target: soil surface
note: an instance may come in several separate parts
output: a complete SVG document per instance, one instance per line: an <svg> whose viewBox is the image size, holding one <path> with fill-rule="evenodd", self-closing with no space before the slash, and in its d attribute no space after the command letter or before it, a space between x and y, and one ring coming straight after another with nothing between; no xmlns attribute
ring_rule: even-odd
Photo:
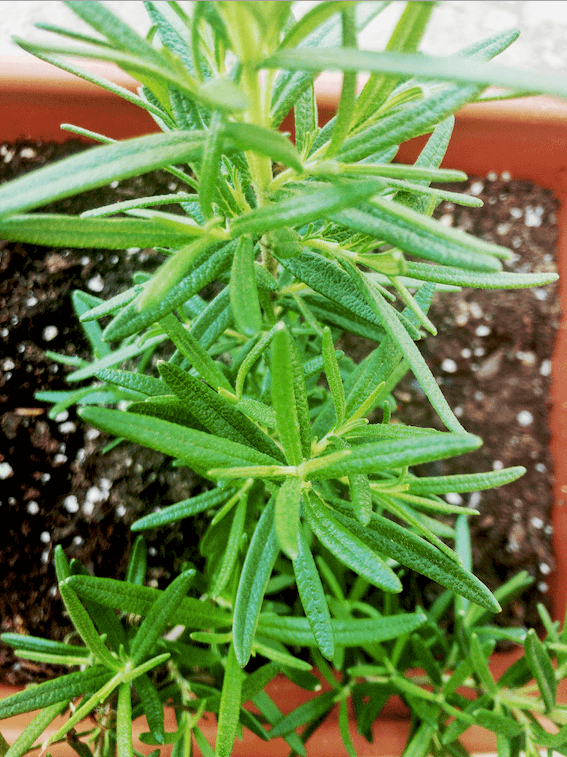
<svg viewBox="0 0 567 757"><path fill-rule="evenodd" d="M547 605L548 577L554 566L551 539L550 515L552 503L553 466L549 446L548 414L550 407L551 361L556 331L561 318L557 284L539 288L499 291L464 289L457 293L437 293L429 315L440 333L435 337L428 336L419 346L452 409L468 431L480 436L485 443L477 452L427 466L427 474L436 475L485 471L522 464L528 472L514 483L493 490L461 495L445 495L448 502L475 507L481 514L470 519L475 574L493 590L524 568L535 578L533 586L494 620L499 624L538 625L537 602ZM515 253L513 259L504 263L504 270L515 272L556 271L555 258L557 201L552 192L530 182L513 180L508 174L490 174L486 179L470 178L465 191L484 200L483 209L468 208L443 202L434 213L445 224L507 247ZM409 374L394 393L399 403L398 419L417 425L444 428L414 378Z"/></svg>
<svg viewBox="0 0 567 757"><path fill-rule="evenodd" d="M0 501L4 526L0 538L0 629L61 639L72 630L63 614L52 562L54 545L61 544L69 558L76 558L99 576L123 577L132 536L128 526L141 515L196 493L204 484L185 469L170 468L164 455L124 442L103 456L100 451L110 439L78 421L73 408L50 420L47 406L33 398L36 391L69 389L64 376L74 369L53 362L45 351L89 357L89 347L72 309L70 293L81 288L105 299L131 285L132 272L156 266L152 250L103 251L55 249L0 241ZM550 359L559 310L556 287L503 293L469 291L437 297L431 316L442 333L423 342L422 350L450 403L468 430L485 438L485 446L475 454L458 459L454 470L442 462L432 473L446 473L522 464L529 470L521 481L493 492L463 496L481 511L474 528L475 570L493 588L523 567L536 577L537 586L513 604L512 622L535 622L535 603L545 600L546 578L553 566L550 545L551 466L547 425ZM483 211L440 205L441 220L510 247L517 254L507 270L553 270L556 201L550 191L502 177L471 181L468 190L486 200ZM199 555L187 549L200 523L188 519L177 526L148 532L150 584L158 586L180 571L183 561L199 562ZM61 201L44 210L77 214L92 206L130 198L141 192L157 194L185 188L168 173L162 171ZM0 146L0 182L84 148L78 141L60 145L23 142ZM396 393L400 408L400 421L441 427L414 381L409 376ZM0 644L0 679L14 684L41 680L56 672L35 663L16 661L10 649ZM435 588L419 581L414 588L428 596Z"/></svg>

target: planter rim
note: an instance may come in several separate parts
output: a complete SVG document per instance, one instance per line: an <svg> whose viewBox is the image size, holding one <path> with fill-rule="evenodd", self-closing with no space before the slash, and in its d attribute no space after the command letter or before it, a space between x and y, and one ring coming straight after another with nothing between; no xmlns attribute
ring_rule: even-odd
<svg viewBox="0 0 567 757"><path fill-rule="evenodd" d="M463 167L468 173L510 170L515 178L530 178L543 186L554 189L560 201L558 255L559 267L567 265L567 103L544 95L514 100L469 105L458 114L454 137L444 165ZM35 139L62 141L75 137L59 130L59 123L70 120L86 126L89 107L98 113L98 120L112 125L119 113L121 126L115 138L126 138L156 130L156 126L146 113L95 85L30 56L0 56L0 142L14 141L20 136L27 136L32 114L36 123ZM567 445L567 369L558 366L567 366L567 328L559 329L553 362L554 372L552 389L551 446L555 461L555 503L552 516L557 567L550 579L556 618L563 618L567 601L567 541L563 536L567 531L567 456L562 451ZM360 756L401 753L410 725L393 714L382 720L376 732L378 744L361 743ZM321 76L315 83L321 118L328 119L337 106L341 75ZM136 91L138 83L113 64L73 59L73 63L131 91ZM487 731L477 728L464 742L477 751L493 750L493 742ZM23 716L0 722L0 729L11 744L23 726ZM265 748L247 739L237 743L234 757L251 754L259 749L268 754ZM403 159L409 159L418 153L420 141L416 140L404 146L399 155ZM503 670L514 658L515 653L494 656L492 664ZM321 741L321 754L330 754L327 729L323 727L318 737ZM14 115L14 101L23 110L11 131L6 114ZM465 144L469 145L465 165L455 157ZM560 282L562 309L567 313L565 282ZM14 692L14 687L0 687L0 698ZM54 756L72 754L64 748L51 749ZM337 730L336 716L328 719L329 730ZM204 732L208 737L213 733L214 723L210 721ZM289 687L284 690L289 706L292 696ZM526 149L526 145L533 144L538 134L537 149ZM55 113L49 121L44 118L47 109ZM34 99L41 92L46 94L41 103ZM147 725L140 720L140 730L147 730ZM77 115L79 120L68 117L68 112ZM286 744L280 754L288 754ZM172 720L168 731L176 728ZM470 149L472 139L477 150ZM567 702L567 684L564 693Z"/></svg>

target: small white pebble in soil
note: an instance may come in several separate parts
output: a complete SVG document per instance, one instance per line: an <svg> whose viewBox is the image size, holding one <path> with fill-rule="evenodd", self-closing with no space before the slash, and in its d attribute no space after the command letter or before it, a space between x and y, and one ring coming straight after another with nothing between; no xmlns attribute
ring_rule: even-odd
<svg viewBox="0 0 567 757"><path fill-rule="evenodd" d="M543 376L549 376L551 373L552 365L551 360L547 359L542 362L540 369L540 374Z"/></svg>
<svg viewBox="0 0 567 757"><path fill-rule="evenodd" d="M64 434L68 434L73 433L76 431L76 425L75 423L71 421L66 421L68 422L61 423L59 426L59 431Z"/></svg>
<svg viewBox="0 0 567 757"><path fill-rule="evenodd" d="M535 364L537 357L534 352L528 351L518 351L515 356L526 366L532 366Z"/></svg>
<svg viewBox="0 0 567 757"><path fill-rule="evenodd" d="M7 337L9 333L9 330L6 328L2 328L0 331L0 336L3 337Z"/></svg>
<svg viewBox="0 0 567 757"><path fill-rule="evenodd" d="M519 237L514 237L514 239L512 241L512 248L513 246L516 250L517 249L521 246L522 242L522 239Z"/></svg>
<svg viewBox="0 0 567 757"><path fill-rule="evenodd" d="M26 304L28 307L32 307L38 304L38 300L35 296L31 296L26 300Z"/></svg>
<svg viewBox="0 0 567 757"><path fill-rule="evenodd" d="M474 394L474 399L477 401L481 401L485 398L485 394L481 391L476 391Z"/></svg>
<svg viewBox="0 0 567 757"><path fill-rule="evenodd" d="M84 503L82 508L84 513L87 517L92 515L94 511L94 503L88 501Z"/></svg>
<svg viewBox="0 0 567 757"><path fill-rule="evenodd" d="M75 513L79 510L79 506L77 498L75 495L69 495L64 499L63 504L64 508L70 513Z"/></svg>
<svg viewBox="0 0 567 757"><path fill-rule="evenodd" d="M9 478L9 477L13 476L13 470L11 466L8 462L2 462L0 465L0 480L4 480Z"/></svg>
<svg viewBox="0 0 567 757"><path fill-rule="evenodd" d="M38 513L40 509L38 503L35 501L30 501L27 506L27 510L29 514L34 515Z"/></svg>
<svg viewBox="0 0 567 757"><path fill-rule="evenodd" d="M521 217L522 219L523 213L522 209L514 207L510 209L510 214L514 219L518 219L518 221Z"/></svg>
<svg viewBox="0 0 567 757"><path fill-rule="evenodd" d="M29 147L25 147L20 150L20 157L26 159L32 159L36 157L36 152L33 148Z"/></svg>
<svg viewBox="0 0 567 757"><path fill-rule="evenodd" d="M23 343L21 343L17 345L17 351L19 354L23 354L24 353L26 349L26 345Z"/></svg>
<svg viewBox="0 0 567 757"><path fill-rule="evenodd" d="M460 406L456 406L453 411L455 416L459 418L463 416L464 412L464 409Z"/></svg>
<svg viewBox="0 0 567 757"><path fill-rule="evenodd" d="M551 536L553 533L553 526L549 525L548 525L544 527L544 532L547 536Z"/></svg>
<svg viewBox="0 0 567 757"><path fill-rule="evenodd" d="M444 371L448 373L455 373L457 370L457 364L453 359L447 358L442 361L441 368Z"/></svg>
<svg viewBox="0 0 567 757"><path fill-rule="evenodd" d="M60 453L54 456L54 465L60 465L66 462L67 462L68 459L66 455Z"/></svg>
<svg viewBox="0 0 567 757"><path fill-rule="evenodd" d="M498 177L497 173L493 171L490 171L487 175L487 179L492 182L496 181Z"/></svg>
<svg viewBox="0 0 567 757"><path fill-rule="evenodd" d="M541 205L534 208L528 205L525 210L525 223L526 227L537 227L541 226L544 209Z"/></svg>
<svg viewBox="0 0 567 757"><path fill-rule="evenodd" d="M174 182L170 182L168 185L168 189L172 192L176 191L177 189L177 184Z"/></svg>
<svg viewBox="0 0 567 757"><path fill-rule="evenodd" d="M501 179L506 182L510 181L511 179L511 174L508 172L506 171L501 173Z"/></svg>
<svg viewBox="0 0 567 757"><path fill-rule="evenodd" d="M471 185L470 190L470 194L474 196L477 196L481 194L484 188L484 186L483 182L477 181Z"/></svg>
<svg viewBox="0 0 567 757"><path fill-rule="evenodd" d="M119 184L119 181L118 181L114 180L116 181L111 182L109 186L113 189L117 188Z"/></svg>
<svg viewBox="0 0 567 757"><path fill-rule="evenodd" d="M126 253L129 255L133 255L139 253L141 248L137 247L126 248Z"/></svg>
<svg viewBox="0 0 567 757"><path fill-rule="evenodd" d="M468 348L463 348L461 352L462 357L466 359L470 358L472 355L472 351Z"/></svg>
<svg viewBox="0 0 567 757"><path fill-rule="evenodd" d="M59 413L56 416L54 420L58 423L62 423L68 420L69 414L67 410L64 410Z"/></svg>
<svg viewBox="0 0 567 757"><path fill-rule="evenodd" d="M51 550L47 549L43 551L41 555L41 559L42 563L47 564L50 560L50 551Z"/></svg>
<svg viewBox="0 0 567 757"><path fill-rule="evenodd" d="M77 451L76 460L79 464L82 464L86 458L86 453L84 448L81 448Z"/></svg>
<svg viewBox="0 0 567 757"><path fill-rule="evenodd" d="M111 490L112 483L109 479L105 478L101 478L99 482L100 487L103 492L107 493Z"/></svg>
<svg viewBox="0 0 567 757"><path fill-rule="evenodd" d="M101 490L98 487L94 486L89 488L86 494L86 502L97 503L104 499L104 496Z"/></svg>
<svg viewBox="0 0 567 757"><path fill-rule="evenodd" d="M452 505L460 505L464 502L460 494L451 492L451 493L446 493L445 498L448 503Z"/></svg>
<svg viewBox="0 0 567 757"><path fill-rule="evenodd" d="M449 227L453 226L453 217L449 214L448 213L443 215L439 218L439 222L443 225Z"/></svg>
<svg viewBox="0 0 567 757"><path fill-rule="evenodd" d="M56 585L52 585L49 590L49 595L53 597L56 597L58 594L58 586Z"/></svg>
<svg viewBox="0 0 567 757"><path fill-rule="evenodd" d="M104 282L100 274L95 275L95 276L88 280L87 286L91 291L99 293L103 291L104 287Z"/></svg>
<svg viewBox="0 0 567 757"><path fill-rule="evenodd" d="M75 546L79 546L83 544L84 540L80 535L78 535L74 537L72 543Z"/></svg>
<svg viewBox="0 0 567 757"><path fill-rule="evenodd" d="M80 262L82 266L84 266L88 265L91 261L91 260L89 256L83 256L80 258Z"/></svg>
<svg viewBox="0 0 567 757"><path fill-rule="evenodd" d="M19 321L19 319L17 315L13 315L10 319L11 324L15 326L16 325L18 325Z"/></svg>
<svg viewBox="0 0 567 757"><path fill-rule="evenodd" d="M43 339L49 342L56 338L59 332L57 326L51 325L44 328L43 333Z"/></svg>
<svg viewBox="0 0 567 757"><path fill-rule="evenodd" d="M537 583L537 587L540 592L543 593L547 593L549 588L548 584L543 581L541 581Z"/></svg>
<svg viewBox="0 0 567 757"><path fill-rule="evenodd" d="M51 475L48 473L43 473L40 478L41 483L46 483L51 479Z"/></svg>
<svg viewBox="0 0 567 757"><path fill-rule="evenodd" d="M155 547L149 547L148 550L148 554L153 557L154 557L157 555L157 551Z"/></svg>
<svg viewBox="0 0 567 757"><path fill-rule="evenodd" d="M484 355L485 353L485 349L482 347L478 347L476 348L475 348L473 353L476 357L480 357Z"/></svg>
<svg viewBox="0 0 567 757"><path fill-rule="evenodd" d="M476 508L480 503L481 499L481 493L479 492L473 492L470 497L469 500L468 506L472 508Z"/></svg>
<svg viewBox="0 0 567 757"><path fill-rule="evenodd" d="M531 425L534 419L532 413L526 410L524 410L517 414L517 420L520 425L524 427Z"/></svg>
<svg viewBox="0 0 567 757"><path fill-rule="evenodd" d="M537 300L541 301L545 301L547 299L548 293L545 289L537 288L533 288L532 291Z"/></svg>
<svg viewBox="0 0 567 757"><path fill-rule="evenodd" d="M481 324L483 325L478 326L476 330L475 331L476 336L480 337L484 337L489 335L491 333L491 329L487 325Z"/></svg>
<svg viewBox="0 0 567 757"><path fill-rule="evenodd" d="M124 517L126 515L127 511L126 507L123 505L118 505L116 509L116 515L120 518Z"/></svg>
<svg viewBox="0 0 567 757"><path fill-rule="evenodd" d="M52 373L58 373L59 369L59 366L56 364L51 364L49 367L49 371Z"/></svg>
<svg viewBox="0 0 567 757"><path fill-rule="evenodd" d="M546 473L547 471L546 465L542 463L537 463L535 466L535 470L541 473Z"/></svg>
<svg viewBox="0 0 567 757"><path fill-rule="evenodd" d="M494 470L500 470L504 468L504 464L499 460L494 460L492 464L493 471Z"/></svg>
<svg viewBox="0 0 567 757"><path fill-rule="evenodd" d="M539 567L540 572L544 575L549 575L551 571L551 570L550 566L546 563L541 563L540 562Z"/></svg>
<svg viewBox="0 0 567 757"><path fill-rule="evenodd" d="M544 521L540 518L535 516L531 518L531 524L534 528L538 529L542 529L544 525Z"/></svg>
<svg viewBox="0 0 567 757"><path fill-rule="evenodd" d="M12 376L12 372L10 371L9 371L4 374L4 378L6 381L10 380Z"/></svg>
<svg viewBox="0 0 567 757"><path fill-rule="evenodd" d="M51 534L47 531L42 531L40 535L40 539L42 543L49 543L51 539Z"/></svg>
<svg viewBox="0 0 567 757"><path fill-rule="evenodd" d="M508 223L500 223L502 224L498 224L496 230L498 235L504 235L508 233L510 229L510 224Z"/></svg>
<svg viewBox="0 0 567 757"><path fill-rule="evenodd" d="M473 318L478 319L482 318L483 314L482 308L480 306L477 302L474 302L470 303L470 312Z"/></svg>
<svg viewBox="0 0 567 757"><path fill-rule="evenodd" d="M87 430L86 435L85 435L87 440L91 441L99 437L100 435L100 430L98 429L92 428Z"/></svg>
<svg viewBox="0 0 567 757"><path fill-rule="evenodd" d="M6 358L3 363L3 366L4 370L8 371L13 370L16 366L15 362L10 358Z"/></svg>
<svg viewBox="0 0 567 757"><path fill-rule="evenodd" d="M119 261L120 259L118 255L112 255L110 258L110 262L112 265L116 265Z"/></svg>

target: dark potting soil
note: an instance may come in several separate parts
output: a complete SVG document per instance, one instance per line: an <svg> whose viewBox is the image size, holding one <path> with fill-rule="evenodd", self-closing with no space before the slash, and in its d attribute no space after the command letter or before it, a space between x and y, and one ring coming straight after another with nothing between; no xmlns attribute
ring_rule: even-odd
<svg viewBox="0 0 567 757"><path fill-rule="evenodd" d="M124 442L105 455L100 452L110 438L79 422L73 408L50 420L47 406L33 398L37 391L69 389L64 377L73 369L50 360L45 350L89 358L89 347L72 309L70 293L78 288L106 298L131 285L132 272L154 269L157 261L153 250L104 251L55 249L0 241L0 428L0 500L4 527L0 536L0 630L63 639L71 630L57 591L52 557L57 544L98 576L123 577L133 536L128 528L140 515L198 493L204 483L185 469L172 469L164 455ZM482 512L473 522L475 571L493 588L523 567L537 579L537 585L513 604L503 620L511 623L536 622L536 601L545 601L546 578L553 566L550 543L551 466L546 419L548 407L550 357L560 311L555 287L502 293L472 291L437 296L431 315L442 334L427 339L420 347L451 404L468 430L485 438L485 446L477 453L459 458L453 468L440 463L432 473L446 473L521 464L529 469L525 477L511 486L465 498ZM437 209L443 221L497 241L517 252L508 270L553 270L556 201L551 193L532 184L497 178L469 182L470 190L486 201L484 210L453 209L446 202ZM195 519L145 534L149 544L148 573L150 585L161 586L180 571L185 561L200 563L194 544L201 523ZM160 171L60 201L45 210L78 215L89 207L124 200L140 194L156 194L185 189L171 174ZM62 145L25 142L0 146L0 182L83 148L77 141ZM396 390L400 421L441 427L411 376ZM16 659L9 648L0 644L0 679L14 684L40 680L54 674L54 668ZM413 589L427 599L437 588L415 577Z"/></svg>

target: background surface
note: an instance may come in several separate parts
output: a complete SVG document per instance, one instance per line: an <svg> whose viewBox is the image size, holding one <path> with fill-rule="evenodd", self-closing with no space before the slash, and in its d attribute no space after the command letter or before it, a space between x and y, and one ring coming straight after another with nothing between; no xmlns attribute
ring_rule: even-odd
<svg viewBox="0 0 567 757"><path fill-rule="evenodd" d="M501 64L543 72L564 72L567 76L567 0L440 0L434 10L433 17L421 47L424 52L441 55L453 53L466 45L498 32L511 28L519 28L522 32L518 41L497 59ZM27 55L11 39L11 34L29 39L54 38L54 36L33 28L34 22L45 22L79 29L84 25L62 2L50 0L0 0L0 55ZM401 11L401 0L395 0L361 36L360 46L369 49L382 49ZM146 33L149 23L143 4L138 0L107 0L106 5L142 33ZM303 0L297 3L297 12L301 14L315 4L309 0ZM181 6L191 7L189 0L181 0Z"/></svg>

